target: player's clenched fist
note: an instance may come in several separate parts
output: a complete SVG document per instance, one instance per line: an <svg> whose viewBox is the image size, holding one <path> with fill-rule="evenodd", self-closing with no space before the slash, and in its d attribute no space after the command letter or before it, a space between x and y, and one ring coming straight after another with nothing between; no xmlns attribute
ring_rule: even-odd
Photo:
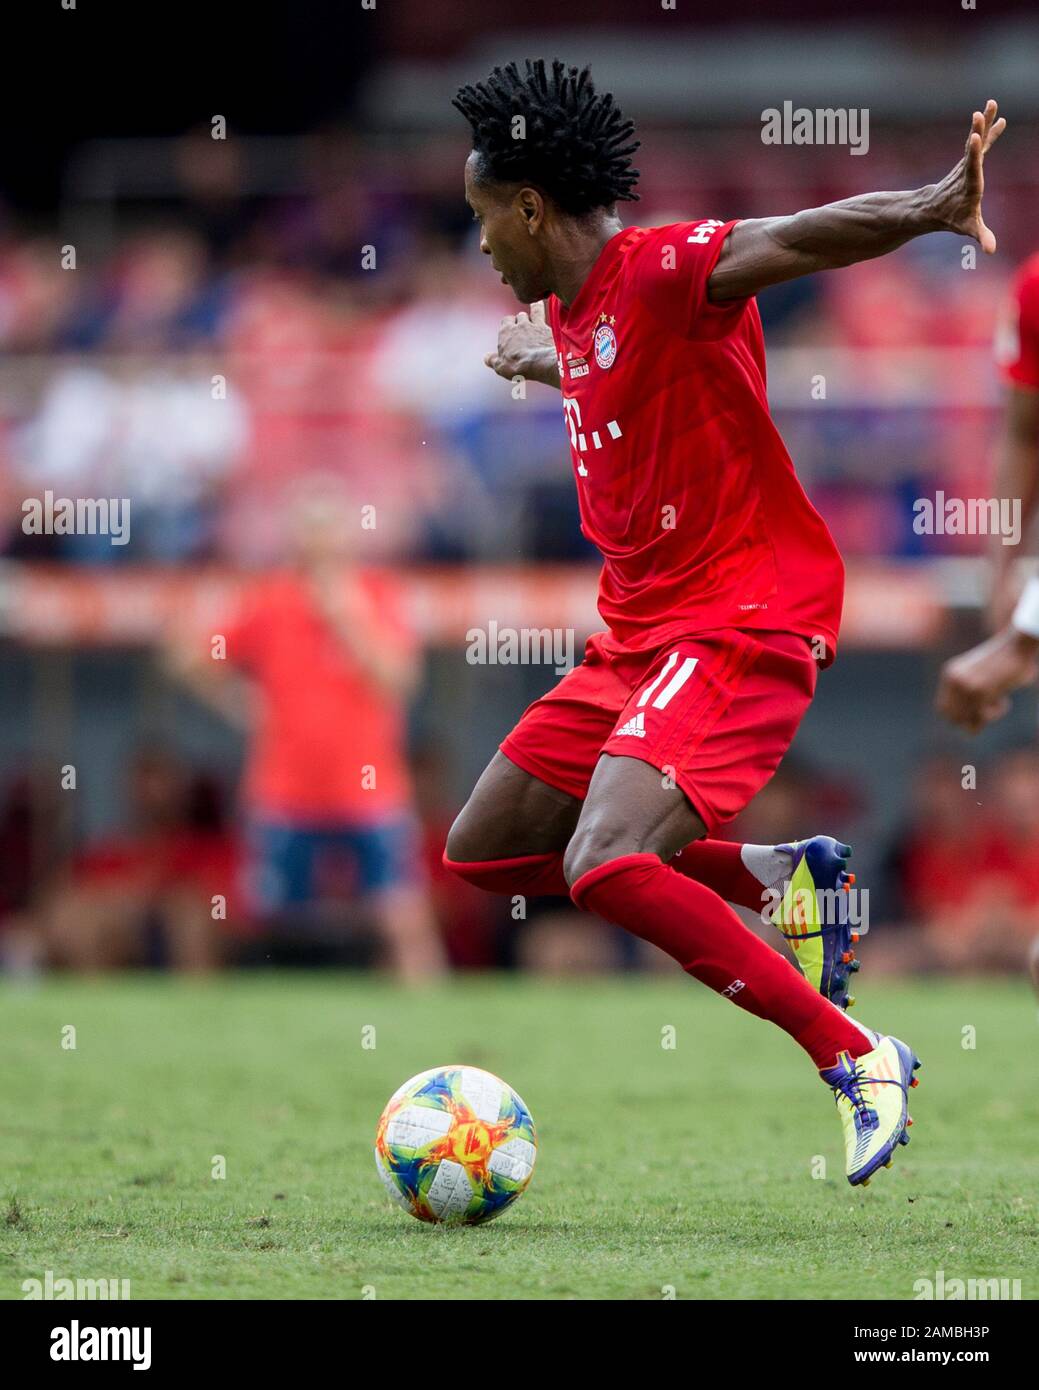
<svg viewBox="0 0 1039 1390"><path fill-rule="evenodd" d="M972 733L977 733L988 724L1002 717L1009 710L1009 693L1035 681L1039 673L1039 643L1012 628L1008 628L984 643L947 661L942 669L936 703L938 712L945 718Z"/></svg>
<svg viewBox="0 0 1039 1390"><path fill-rule="evenodd" d="M553 336L546 320L544 303L539 301L531 305L529 316L525 311L502 318L499 329L497 349L485 356L485 364L502 377L510 380L518 376L558 387L559 379Z"/></svg>

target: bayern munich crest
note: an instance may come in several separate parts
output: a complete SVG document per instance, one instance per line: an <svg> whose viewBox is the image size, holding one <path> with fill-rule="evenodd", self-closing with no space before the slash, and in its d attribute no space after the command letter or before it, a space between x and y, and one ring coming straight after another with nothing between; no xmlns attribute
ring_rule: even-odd
<svg viewBox="0 0 1039 1390"><path fill-rule="evenodd" d="M596 362L601 369L609 369L616 358L618 346L615 332L610 325L603 323L596 329L594 337L594 354Z"/></svg>

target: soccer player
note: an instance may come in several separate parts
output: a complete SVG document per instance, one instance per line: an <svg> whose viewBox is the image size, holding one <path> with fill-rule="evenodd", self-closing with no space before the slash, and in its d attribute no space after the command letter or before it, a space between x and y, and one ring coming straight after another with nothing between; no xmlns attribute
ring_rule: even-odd
<svg viewBox="0 0 1039 1390"><path fill-rule="evenodd" d="M996 542L993 549L994 560L990 616L997 631L990 639L948 661L943 667L937 700L940 713L973 734L1008 712L1011 692L1035 681L1039 673L1039 576L1030 579L1016 602L1012 568L1019 547ZM1000 365L1007 387L997 483L999 497L1020 499L1022 545L1039 510L1039 252L1024 263L1014 282L1010 310L998 341Z"/></svg>
<svg viewBox="0 0 1039 1390"><path fill-rule="evenodd" d="M990 616L996 631L991 638L944 663L936 701L940 714L974 734L1008 712L1012 692L1039 679L1039 577L1032 576L1017 598L1012 567L1019 547L995 544ZM1039 256L1037 252L1020 268L1013 287L1010 308L998 340L1000 365L1007 387L997 484L999 497L1020 499L1022 506L1022 545L1039 511ZM1032 947L1030 962L1033 984L1039 993L1039 937Z"/></svg>
<svg viewBox="0 0 1039 1390"><path fill-rule="evenodd" d="M1005 127L994 102L974 114L964 156L940 182L909 192L876 193L787 216L748 220L697 219L658 228L622 227L615 204L636 198L633 127L583 69L528 60L522 71L513 63L458 93L454 101L471 126L473 147L465 166L465 196L481 229L481 249L529 312L505 319L488 364L504 377L522 376L561 390L584 532L603 554L598 607L607 629L589 639L583 663L526 711L480 779L449 834L445 861L472 881L501 893L569 891L574 902L658 945L709 987L784 1029L807 1051L835 1098L844 1129L849 1182L863 1185L908 1139L907 1093L918 1061L907 1044L861 1027L748 928L724 899L759 902L763 883L784 879L799 851L791 847L744 849L706 838L739 812L774 773L813 697L818 672L835 658L844 569L826 527L807 499L768 412L762 328L753 295L771 284L881 255L928 231L952 230L996 249L981 214L983 157Z"/></svg>

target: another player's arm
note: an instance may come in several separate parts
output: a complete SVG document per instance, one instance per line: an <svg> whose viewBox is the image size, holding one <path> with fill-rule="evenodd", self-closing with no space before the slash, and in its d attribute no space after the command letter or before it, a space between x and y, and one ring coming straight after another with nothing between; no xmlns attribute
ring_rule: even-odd
<svg viewBox="0 0 1039 1390"><path fill-rule="evenodd" d="M782 217L751 219L739 222L726 238L708 282L708 298L714 303L750 296L769 286L823 270L834 269L887 254L917 236L945 229L975 238L987 254L996 251L996 238L984 223L981 212L984 156L1006 128L995 101L988 101L984 113L975 111L963 158L940 182L917 190L868 194Z"/></svg>
<svg viewBox="0 0 1039 1390"><path fill-rule="evenodd" d="M1003 430L997 455L996 494L1001 499L1019 499L1021 504L1020 539L1016 545L1004 544L1001 536L993 535L991 551L993 572L989 616L991 627L998 629L1008 621L1017 597L1018 585L1014 583L1013 563L1024 553L1029 553L1028 540L1039 506L1039 390L1012 383L1009 391L1004 416Z"/></svg>
<svg viewBox="0 0 1039 1390"><path fill-rule="evenodd" d="M539 301L531 305L529 316L526 312L504 317L499 328L497 349L485 356L485 364L505 379L520 377L558 388L560 384L556 350L550 327L547 325L544 302Z"/></svg>
<svg viewBox="0 0 1039 1390"><path fill-rule="evenodd" d="M977 733L989 724L1003 717L1010 708L1010 694L1035 682L1039 676L1039 626L1032 632L1022 630L1015 620L1010 622L1003 630L979 645L950 659L942 667L936 702L937 713L970 733ZM1039 578L1030 581L1033 605L1039 600ZM1022 604L1031 591L1027 587Z"/></svg>

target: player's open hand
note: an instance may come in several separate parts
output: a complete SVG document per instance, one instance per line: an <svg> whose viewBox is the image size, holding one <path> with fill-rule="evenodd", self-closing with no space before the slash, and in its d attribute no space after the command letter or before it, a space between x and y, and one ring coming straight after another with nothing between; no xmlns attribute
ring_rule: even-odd
<svg viewBox="0 0 1039 1390"><path fill-rule="evenodd" d="M984 112L974 112L963 158L948 175L935 186L933 204L941 223L946 229L969 236L978 241L985 252L990 254L996 251L996 238L982 218L982 201L984 186L983 166L986 154L1006 128L1006 120L998 115L998 106L994 100L988 100Z"/></svg>
<svg viewBox="0 0 1039 1390"><path fill-rule="evenodd" d="M559 382L554 341L546 318L544 302L539 301L531 305L529 316L525 311L504 317L499 328L497 349L485 355L485 364L505 379L520 377L558 386Z"/></svg>
<svg viewBox="0 0 1039 1390"><path fill-rule="evenodd" d="M946 662L942 669L935 706L942 717L972 733L976 733L1005 714L1009 710L1011 692L1036 681L1039 676L1039 644L1008 627L994 637Z"/></svg>

